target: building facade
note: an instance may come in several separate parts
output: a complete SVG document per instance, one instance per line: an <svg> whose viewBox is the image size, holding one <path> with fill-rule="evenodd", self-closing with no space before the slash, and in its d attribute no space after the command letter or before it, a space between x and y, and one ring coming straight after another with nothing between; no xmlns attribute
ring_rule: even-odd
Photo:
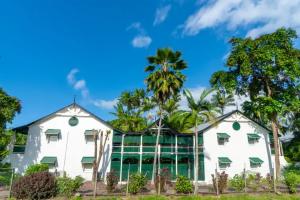
<svg viewBox="0 0 300 200"><path fill-rule="evenodd" d="M127 181L129 175L135 172L142 172L150 181L152 177L157 128L155 124L141 133L124 133L114 129L104 121L75 103L27 125L15 129L28 133L26 148L22 150L15 147L12 153L5 161L10 162L17 172L23 173L29 165L37 163L45 163L49 165L51 171L60 174L64 173L72 177L79 175L87 180L91 180L92 174L92 165L94 161L94 143L92 130L99 130L110 133L106 144L103 158L100 164L99 175L105 180L106 173L113 170L122 182ZM203 183L211 183L211 176L216 170L220 172L225 171L231 178L236 174L240 174L245 170L250 173L259 173L263 176L273 173L274 159L270 130L247 117L239 111L233 111L209 123L201 124L198 128L199 168L195 169L195 137L191 134L180 134L164 125L159 140L158 152L159 168L170 174L171 180L175 180L178 175L183 175L194 181L195 171L199 171L198 182ZM281 150L281 164L286 164Z"/></svg>

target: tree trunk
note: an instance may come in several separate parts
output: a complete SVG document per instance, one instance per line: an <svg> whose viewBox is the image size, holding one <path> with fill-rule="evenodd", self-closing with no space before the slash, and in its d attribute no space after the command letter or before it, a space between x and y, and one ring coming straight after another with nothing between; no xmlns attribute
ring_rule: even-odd
<svg viewBox="0 0 300 200"><path fill-rule="evenodd" d="M194 182L195 180L194 187L195 185L194 191L194 195L197 195L198 193L198 185L199 163L199 157L198 140L198 134L197 121L196 119L195 128L195 175Z"/></svg>
<svg viewBox="0 0 300 200"><path fill-rule="evenodd" d="M161 108L159 108L160 116L158 128L156 142L154 158L153 167L152 180L152 184L154 183L154 179L157 175L159 178L159 183L158 190L158 194L160 194L160 174L157 169L157 161L158 155L157 157L158 151L158 145L160 136L162 120L162 113Z"/></svg>
<svg viewBox="0 0 300 200"><path fill-rule="evenodd" d="M272 118L271 122L273 135L274 142L275 158L275 171L276 169L275 177L277 181L280 177L280 170L281 172L280 164L279 155L280 157L279 152L279 146L278 131L276 115L275 114Z"/></svg>
<svg viewBox="0 0 300 200"><path fill-rule="evenodd" d="M94 183L97 177L96 178L97 174L97 169L98 171L96 162L97 154L97 145L98 147L97 143L98 133L96 130L93 130L94 138L93 136L94 140L94 157L95 159L93 164L93 168L92 181Z"/></svg>

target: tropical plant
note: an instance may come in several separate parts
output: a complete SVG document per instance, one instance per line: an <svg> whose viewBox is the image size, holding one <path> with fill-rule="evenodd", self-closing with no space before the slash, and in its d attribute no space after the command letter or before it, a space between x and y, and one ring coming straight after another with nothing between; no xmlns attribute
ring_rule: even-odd
<svg viewBox="0 0 300 200"><path fill-rule="evenodd" d="M265 116L270 123L273 132L275 155L276 180L280 177L280 170L278 130L280 126L279 122L279 118L287 112L290 112L294 105L299 105L299 99L300 55L300 51L293 47L293 42L297 37L296 30L280 28L273 33L263 35L257 38L232 38L230 41L232 48L226 64L230 70L226 71L218 71L213 74L210 81L213 86L219 88L225 88L228 93L234 92L239 95L248 95L253 104L252 107L260 112L261 116Z"/></svg>
<svg viewBox="0 0 300 200"><path fill-rule="evenodd" d="M159 118L158 123L156 145L155 150L155 154L153 166L153 173L152 182L155 176L159 173L157 169L157 160L158 144L160 136L161 130L162 122L164 115L163 105L172 97L175 97L180 91L183 85L185 78L185 76L180 72L187 67L185 61L181 59L181 53L178 51L174 51L168 48L161 48L163 49L158 49L156 55L148 57L149 65L145 68L145 72L150 72L145 81L147 86L147 90L153 94L154 103L156 101L158 108L158 112ZM160 193L160 191L157 192Z"/></svg>
<svg viewBox="0 0 300 200"><path fill-rule="evenodd" d="M118 183L119 178L118 177L115 171L113 170L109 172L108 172L106 176L107 185L106 186L107 190L109 193L114 191Z"/></svg>
<svg viewBox="0 0 300 200"><path fill-rule="evenodd" d="M233 178L229 180L229 186L235 190L238 191L243 191L245 187L245 180L243 176L241 175L236 174Z"/></svg>
<svg viewBox="0 0 300 200"><path fill-rule="evenodd" d="M197 169L195 173L195 183L194 194L198 194L198 180L199 174L198 176L199 168L199 154L198 133L198 126L200 123L204 123L215 119L217 108L208 100L208 96L213 92L213 88L208 90L203 90L200 95L198 100L195 99L189 90L184 90L183 94L184 94L187 100L189 109L190 110L186 111L187 115L186 117L189 118L190 122L192 122L194 128L195 140L195 147L196 145L195 154L195 169Z"/></svg>
<svg viewBox="0 0 300 200"><path fill-rule="evenodd" d="M212 103L218 108L219 108L221 114L223 115L224 113L225 108L228 106L235 106L235 100L233 95L232 94L228 94L223 90L217 90L217 91L212 97Z"/></svg>
<svg viewBox="0 0 300 200"><path fill-rule="evenodd" d="M73 179L69 177L61 177L57 178L57 186L58 194L61 196L68 197L68 198L72 197L75 192L82 186L84 180L82 177L78 176L76 176L75 179Z"/></svg>
<svg viewBox="0 0 300 200"><path fill-rule="evenodd" d="M178 176L176 180L175 187L176 192L178 193L182 193L187 194L193 192L193 186L191 182L187 177L183 176Z"/></svg>
<svg viewBox="0 0 300 200"><path fill-rule="evenodd" d="M148 97L146 92L142 89L137 89L132 92L127 92L129 91L122 92L118 100L118 102L116 106L114 106L115 112L112 112L113 115L117 117L117 118L111 121L111 123L114 127L119 129L125 132L138 132L144 130L147 126L147 118L145 118L144 113L148 111L153 107L149 97Z"/></svg>
<svg viewBox="0 0 300 200"><path fill-rule="evenodd" d="M147 182L146 176L140 173L133 173L135 174L131 174L129 180L128 185L128 189L129 193L134 194L136 194L142 190L145 186Z"/></svg>
<svg viewBox="0 0 300 200"><path fill-rule="evenodd" d="M293 193L297 192L297 186L300 185L300 174L297 173L293 171L289 171L289 172L284 173L284 178L285 182L289 189L291 193Z"/></svg>
<svg viewBox="0 0 300 200"><path fill-rule="evenodd" d="M34 165L30 165L27 169L26 168L25 175L30 175L34 173L41 172L45 172L45 171L47 172L49 170L49 166L46 164L32 164Z"/></svg>
<svg viewBox="0 0 300 200"><path fill-rule="evenodd" d="M215 191L217 192L217 191L221 194L227 189L228 181L228 173L227 175L224 171L221 173L217 173L216 177L213 173L211 176L212 176L213 186Z"/></svg>
<svg viewBox="0 0 300 200"><path fill-rule="evenodd" d="M1 88L0 89L0 161L1 161L6 157L9 152L8 148L7 150L7 146L12 140L13 132L9 131L6 130L6 124L11 123L16 114L20 113L21 109L21 105L19 100L17 98L10 96Z"/></svg>

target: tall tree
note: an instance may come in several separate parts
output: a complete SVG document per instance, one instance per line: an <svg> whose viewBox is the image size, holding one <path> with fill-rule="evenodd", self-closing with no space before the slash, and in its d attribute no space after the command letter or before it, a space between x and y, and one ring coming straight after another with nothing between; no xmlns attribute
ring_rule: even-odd
<svg viewBox="0 0 300 200"><path fill-rule="evenodd" d="M145 112L149 111L152 107L151 101L150 100L146 92L142 89L137 89L129 93L128 91L122 92L121 96L119 97L117 105L114 107L116 111L111 113L117 117L117 118L113 120L110 122L114 127L119 129L125 132L136 132L144 130L147 126L147 119L144 115Z"/></svg>
<svg viewBox="0 0 300 200"><path fill-rule="evenodd" d="M185 78L181 71L188 67L185 62L181 57L181 53L178 51L174 51L168 48L161 48L163 49L158 49L156 55L148 57L149 65L145 69L146 72L149 72L149 74L145 80L147 87L148 91L152 92L154 101L157 102L159 119L157 133L154 162L153 165L153 174L152 183L154 179L154 175L156 175L160 178L159 170L158 172L157 167L157 159L158 145L164 113L163 107L168 100L172 97L176 96L180 91L183 85ZM158 193L160 193L160 187L159 187Z"/></svg>
<svg viewBox="0 0 300 200"><path fill-rule="evenodd" d="M192 121L194 129L195 141L195 147L196 145L195 154L195 179L195 183L194 194L198 194L198 181L199 173L198 175L199 169L199 155L198 134L198 126L199 124L214 120L217 112L217 107L212 103L208 100L208 96L214 91L211 89L209 90L203 90L200 95L198 100L195 99L189 90L184 90L184 94L187 100L189 110L185 112L188 113L188 118Z"/></svg>
<svg viewBox="0 0 300 200"><path fill-rule="evenodd" d="M228 106L235 106L235 100L233 94L227 94L225 91L221 90L217 90L217 91L212 97L212 101L214 105L220 109L220 112L223 116L225 108Z"/></svg>
<svg viewBox="0 0 300 200"><path fill-rule="evenodd" d="M210 81L213 86L224 87L229 92L234 91L240 95L249 95L251 101L255 104L255 108L259 110L262 115L266 116L271 125L274 141L275 157L276 179L278 179L280 175L279 145L278 134L279 125L278 121L281 114L290 109L289 107L297 98L296 94L299 90L300 64L300 55L299 50L293 47L293 42L297 37L295 30L282 28L273 33L264 35L254 39L250 38L232 38L230 42L232 46L231 52L227 60L228 71L219 71L213 74Z"/></svg>
<svg viewBox="0 0 300 200"><path fill-rule="evenodd" d="M0 89L0 161L4 159L7 156L8 152L7 146L10 142L11 140L12 132L10 131L6 131L6 127L8 123L11 123L17 113L20 113L21 109L21 105L19 100L17 98L10 96L1 88Z"/></svg>

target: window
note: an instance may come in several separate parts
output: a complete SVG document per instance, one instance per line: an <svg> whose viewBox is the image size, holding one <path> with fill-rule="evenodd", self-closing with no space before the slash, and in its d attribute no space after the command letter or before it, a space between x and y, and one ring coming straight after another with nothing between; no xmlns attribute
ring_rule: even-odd
<svg viewBox="0 0 300 200"><path fill-rule="evenodd" d="M256 168L261 167L261 166L263 162L264 161L257 157L251 157L249 158L250 162L250 167L252 168Z"/></svg>
<svg viewBox="0 0 300 200"><path fill-rule="evenodd" d="M257 143L259 141L260 137L258 134L249 133L248 135L247 133L248 139L248 143L251 144Z"/></svg>
<svg viewBox="0 0 300 200"><path fill-rule="evenodd" d="M45 132L48 143L51 141L51 142L55 142L58 141L59 137L61 133L61 130L59 129L47 129L46 132Z"/></svg>
<svg viewBox="0 0 300 200"><path fill-rule="evenodd" d="M85 130L84 134L86 142L93 142L94 140L94 134L93 130Z"/></svg>
<svg viewBox="0 0 300 200"><path fill-rule="evenodd" d="M223 145L227 142L229 142L229 140L230 136L226 133L217 133L217 137L219 145Z"/></svg>
<svg viewBox="0 0 300 200"><path fill-rule="evenodd" d="M230 167L230 164L233 162L227 157L220 157L218 158L219 166L222 170L223 169Z"/></svg>
<svg viewBox="0 0 300 200"><path fill-rule="evenodd" d="M82 157L81 164L82 162L83 170L86 171L92 171L95 158L93 157Z"/></svg>
<svg viewBox="0 0 300 200"><path fill-rule="evenodd" d="M40 162L40 163L45 164L46 164L50 167L48 168L53 168L57 166L57 157L51 156L46 156L44 157L43 157L41 161Z"/></svg>

